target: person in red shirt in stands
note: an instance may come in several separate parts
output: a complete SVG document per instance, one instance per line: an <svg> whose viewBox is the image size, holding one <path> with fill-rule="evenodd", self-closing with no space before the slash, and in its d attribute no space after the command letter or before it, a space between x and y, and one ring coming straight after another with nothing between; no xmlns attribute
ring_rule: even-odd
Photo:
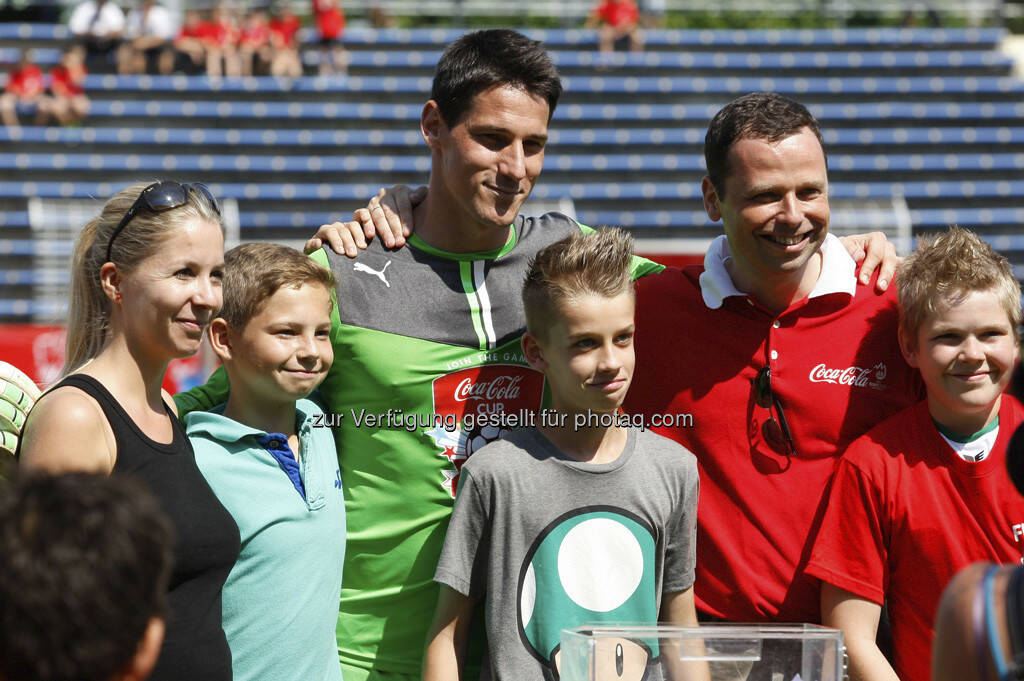
<svg viewBox="0 0 1024 681"><path fill-rule="evenodd" d="M202 41L206 52L207 75L211 77L229 76L240 76L240 70L237 48L240 32L229 8L223 5L218 5L213 11L210 21L206 23L202 30Z"/></svg>
<svg viewBox="0 0 1024 681"><path fill-rule="evenodd" d="M270 22L271 42L274 52L270 67L271 75L276 76L299 77L303 74L301 60L297 46L296 35L301 27L301 21L286 4L281 4Z"/></svg>
<svg viewBox="0 0 1024 681"><path fill-rule="evenodd" d="M82 46L73 46L62 55L60 63L49 70L51 101L51 113L55 120L62 125L67 125L77 123L88 114L89 100L84 91L83 84L87 73L84 63L85 52Z"/></svg>
<svg viewBox="0 0 1024 681"><path fill-rule="evenodd" d="M337 72L344 73L347 69L347 55L341 43L341 38L345 25L345 16L337 0L313 0L313 12L320 37L321 50L319 64L319 75L327 75Z"/></svg>
<svg viewBox="0 0 1024 681"><path fill-rule="evenodd" d="M638 51L642 49L643 45L642 33L639 26L639 9L633 0L602 0L595 8L585 25L586 28L599 27L600 34L599 39L600 51L608 53L617 48L628 48L633 51Z"/></svg>
<svg viewBox="0 0 1024 681"><path fill-rule="evenodd" d="M242 26L238 44L238 49L241 72L243 76L260 75L265 75L268 71L272 56L272 49L270 45L271 33L266 14L262 9L253 9L246 16Z"/></svg>
<svg viewBox="0 0 1024 681"><path fill-rule="evenodd" d="M0 116L7 127L15 128L20 127L18 116L18 108L36 108L36 125L41 125L49 114L50 99L45 93L44 75L42 69L33 63L30 51L23 51L17 65L9 72L6 86L0 97Z"/></svg>
<svg viewBox="0 0 1024 681"><path fill-rule="evenodd" d="M205 50L202 39L205 28L205 24L200 13L194 10L190 10L185 13L184 25L174 43L176 53L175 70L184 72L191 75L199 73L205 65Z"/></svg>

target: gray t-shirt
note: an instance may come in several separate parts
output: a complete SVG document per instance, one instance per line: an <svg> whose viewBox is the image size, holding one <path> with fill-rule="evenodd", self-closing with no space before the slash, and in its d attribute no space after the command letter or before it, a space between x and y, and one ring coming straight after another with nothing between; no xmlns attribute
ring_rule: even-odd
<svg viewBox="0 0 1024 681"><path fill-rule="evenodd" d="M589 623L655 623L658 618L662 594L686 590L694 581L698 477L695 457L677 443L647 431L630 428L623 453L607 465L582 463L569 458L534 428L524 428L479 450L465 463L452 518L434 579L475 600L484 600L492 679L512 681L556 679L561 630ZM625 643L625 668L654 666L658 652L642 642Z"/></svg>

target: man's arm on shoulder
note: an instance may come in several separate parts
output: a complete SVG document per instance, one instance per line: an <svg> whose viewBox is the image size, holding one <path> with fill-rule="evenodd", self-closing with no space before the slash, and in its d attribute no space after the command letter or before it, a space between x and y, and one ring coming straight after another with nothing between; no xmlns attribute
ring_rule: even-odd
<svg viewBox="0 0 1024 681"><path fill-rule="evenodd" d="M423 681L450 681L461 679L467 646L469 626L472 618L474 604L473 600L446 585L442 584L434 619L428 633L423 672Z"/></svg>
<svg viewBox="0 0 1024 681"><path fill-rule="evenodd" d="M665 266L644 257L638 256L634 254L631 260L631 274L634 281L648 275L658 273L664 270ZM593 228L576 221L582 231L586 233L592 233L598 231Z"/></svg>
<svg viewBox="0 0 1024 681"><path fill-rule="evenodd" d="M411 188L403 185L396 185L389 189L382 189L369 201L367 207L355 210L353 221L342 221L320 226L315 235L306 242L304 249L307 254L328 246L336 253L352 258L356 257L358 251L367 249L367 241L377 235L387 248L401 247L414 230L413 208L425 199L427 192L426 187ZM633 256L631 267L633 280L664 270L664 266L645 258ZM593 228L580 224L583 231L594 231Z"/></svg>
<svg viewBox="0 0 1024 681"><path fill-rule="evenodd" d="M881 231L862 234L852 235L839 238L856 263L860 264L859 280L861 284L868 284L875 269L879 267L879 275L875 285L879 292L885 291L891 282L895 273L896 268L903 259L896 255L894 244Z"/></svg>
<svg viewBox="0 0 1024 681"><path fill-rule="evenodd" d="M381 188L365 207L355 210L352 221L340 221L320 226L315 235L306 242L304 249L307 254L327 245L337 254L355 258L358 251L366 249L368 240L377 235L388 249L403 246L414 229L413 208L424 200L427 193L426 187L410 188L404 185L395 185L389 189Z"/></svg>
<svg viewBox="0 0 1024 681"><path fill-rule="evenodd" d="M881 605L824 581L821 590L821 603L822 621L824 625L842 629L849 658L849 676L852 681L899 681L894 670L876 644L876 638L881 609Z"/></svg>

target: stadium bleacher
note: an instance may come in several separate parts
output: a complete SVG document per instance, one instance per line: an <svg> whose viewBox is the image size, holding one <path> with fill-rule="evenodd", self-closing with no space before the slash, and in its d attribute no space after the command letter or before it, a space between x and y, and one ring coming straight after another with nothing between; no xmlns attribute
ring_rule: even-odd
<svg viewBox="0 0 1024 681"><path fill-rule="evenodd" d="M594 32L578 30L526 31L547 44L564 77L566 91L553 122L544 171L533 197L549 205L570 198L580 219L589 224L624 224L642 238L703 240L721 231L703 213L700 195L703 132L709 119L730 98L752 90L774 90L803 101L821 121L829 154L830 196L856 214L858 202L899 201L917 233L955 223L975 228L1022 267L1024 253L1024 82L1012 77L1012 61L999 50L1003 29L911 29L649 31L644 53L600 55ZM38 259L60 255L62 246L37 243L33 202L101 200L129 182L166 177L206 181L219 196L237 201L241 238L297 241L324 222L346 217L382 185L425 182L430 162L417 130L421 106L429 95L430 75L443 46L461 33L450 29L380 30L354 27L345 34L351 60L348 76L277 79L89 75L87 88L93 107L83 127L0 129L0 320L25 320L54 312L49 302L33 300L34 287L67 285L59 273L32 266ZM67 39L63 26L0 23L0 65L14 62L20 49L31 47L39 64L53 64ZM312 45L302 57L312 73L319 53ZM874 226L866 211L861 222L867 230Z"/></svg>

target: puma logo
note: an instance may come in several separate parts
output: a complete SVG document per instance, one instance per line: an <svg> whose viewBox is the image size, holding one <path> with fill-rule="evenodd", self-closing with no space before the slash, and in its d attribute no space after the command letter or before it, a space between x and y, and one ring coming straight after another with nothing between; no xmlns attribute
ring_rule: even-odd
<svg viewBox="0 0 1024 681"><path fill-rule="evenodd" d="M390 288L390 285L384 276L384 272L391 263L390 259L380 271L375 270L363 263L358 262L354 264L354 270L371 274L379 278L386 286Z"/></svg>

